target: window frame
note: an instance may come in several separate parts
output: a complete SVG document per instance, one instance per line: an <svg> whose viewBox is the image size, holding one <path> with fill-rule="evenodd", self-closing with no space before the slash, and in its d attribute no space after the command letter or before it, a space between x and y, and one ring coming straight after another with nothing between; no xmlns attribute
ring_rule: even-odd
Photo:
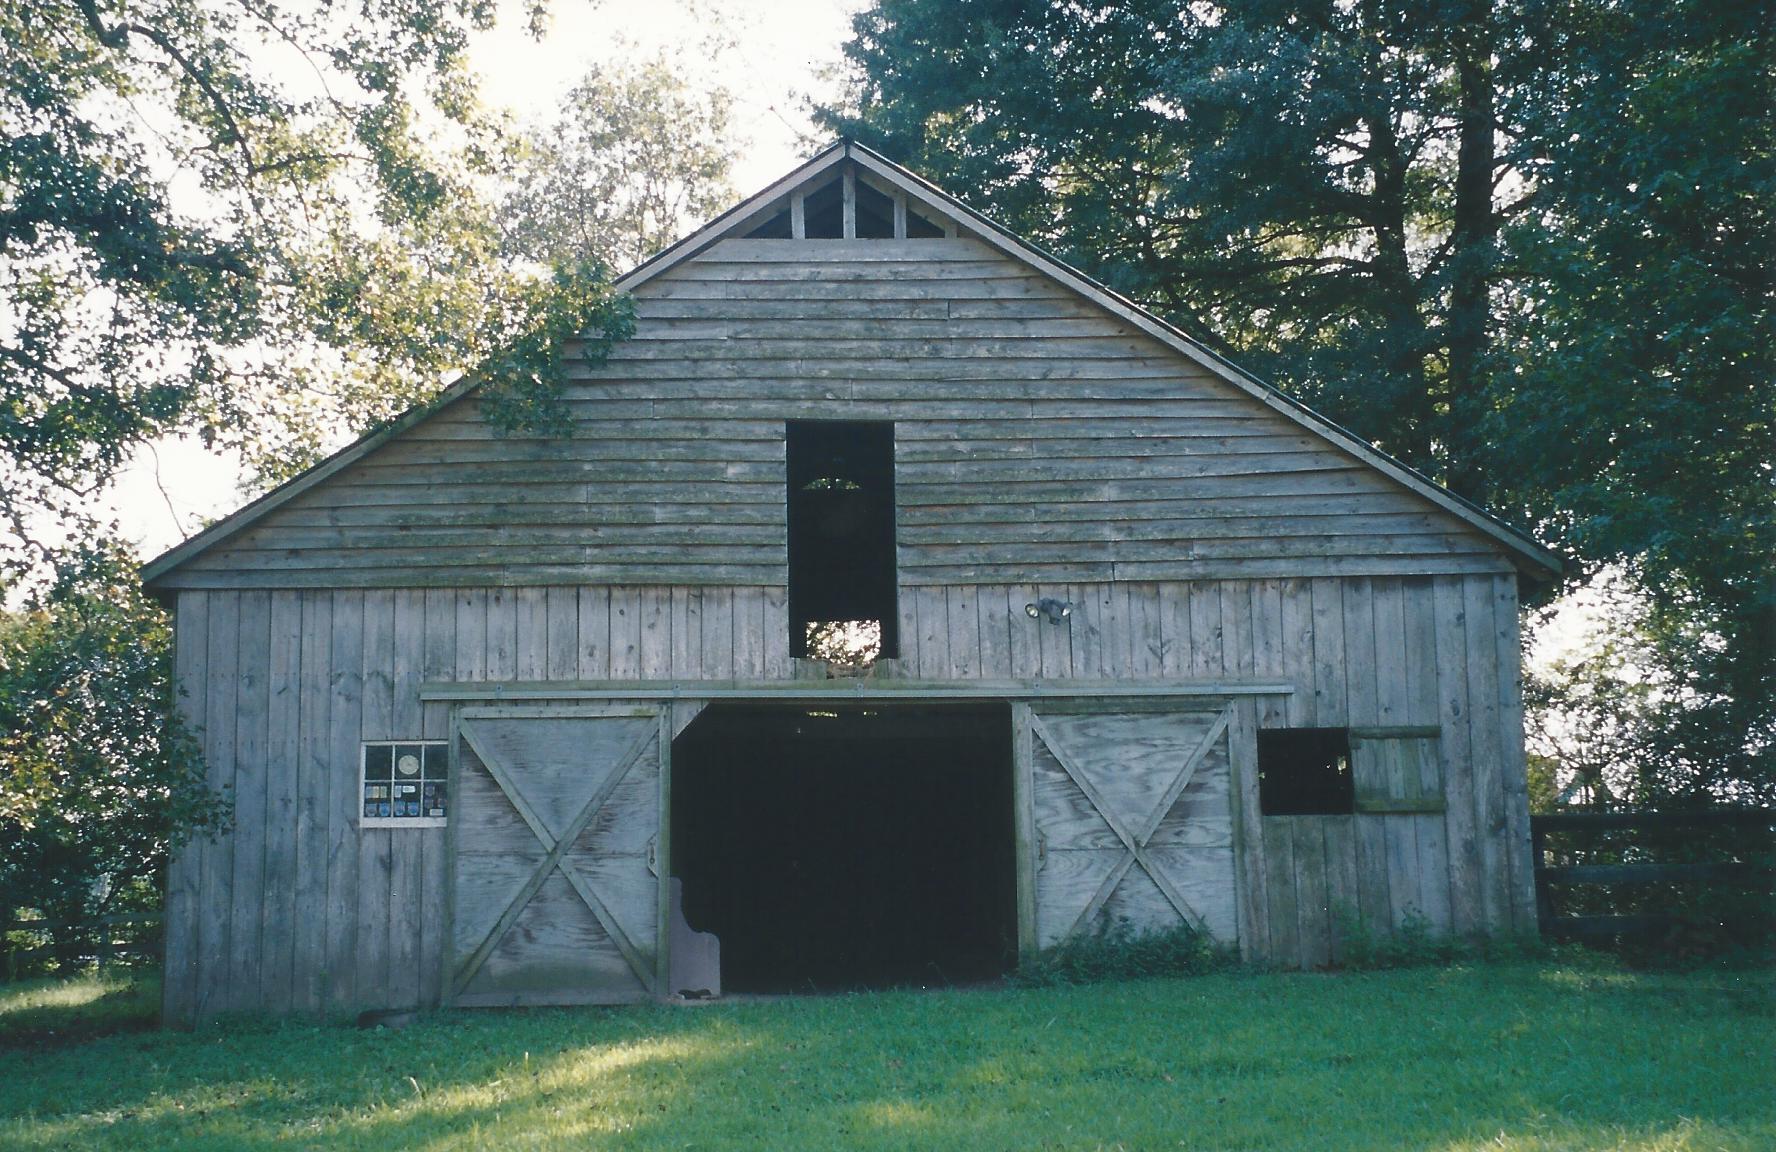
<svg viewBox="0 0 1776 1152"><path fill-rule="evenodd" d="M450 741L442 739L391 739L360 741L360 750L357 797L358 827L365 828L439 828L448 826L450 812L454 799L450 786ZM434 747L443 749L444 773L441 779L445 786L445 816L372 816L364 814L365 790L371 782L368 778L368 764L369 750L374 747L398 748L403 747L429 748ZM423 786L426 781L423 751L419 783ZM391 751L391 766L396 753Z"/></svg>

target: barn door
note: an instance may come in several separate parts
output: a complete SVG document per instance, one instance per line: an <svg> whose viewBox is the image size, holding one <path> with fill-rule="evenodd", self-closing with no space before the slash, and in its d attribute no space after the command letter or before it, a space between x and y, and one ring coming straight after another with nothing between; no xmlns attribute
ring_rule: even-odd
<svg viewBox="0 0 1776 1152"><path fill-rule="evenodd" d="M658 987L665 862L659 858L670 740L662 709L651 708L596 715L486 710L462 712L456 725L456 802L452 817L452 932L449 977L453 1003L465 1005L550 1004L615 1002L644 998Z"/></svg>
<svg viewBox="0 0 1776 1152"><path fill-rule="evenodd" d="M1136 931L1165 929L1185 922L1231 944L1237 932L1226 708L1064 712L1058 704L1019 708L1029 732L1019 751L1027 759L1032 861L1024 910L1035 926L1024 938L1040 948L1121 923Z"/></svg>

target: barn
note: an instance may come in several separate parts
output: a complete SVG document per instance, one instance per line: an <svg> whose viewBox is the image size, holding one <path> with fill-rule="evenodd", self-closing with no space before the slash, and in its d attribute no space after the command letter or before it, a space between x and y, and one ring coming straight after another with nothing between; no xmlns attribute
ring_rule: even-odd
<svg viewBox="0 0 1776 1152"><path fill-rule="evenodd" d="M1520 687L1518 587L1556 575L1557 557L866 148L843 140L619 281L635 302L637 331L602 364L570 360L571 437L500 437L480 416L473 377L148 564L145 584L175 611L177 671L216 786L234 798L233 830L178 851L167 884L165 1011L177 1023L233 1012L322 1015L414 1006L603 1003L679 994L989 980L1032 951L1105 928L1192 925L1259 961L1311 968L1334 962L1350 930L1384 934L1410 921L1463 937L1534 929Z"/></svg>

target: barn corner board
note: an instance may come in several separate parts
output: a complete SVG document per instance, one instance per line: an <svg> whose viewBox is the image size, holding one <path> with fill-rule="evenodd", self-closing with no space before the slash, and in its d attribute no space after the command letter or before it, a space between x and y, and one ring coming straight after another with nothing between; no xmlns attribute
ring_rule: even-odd
<svg viewBox="0 0 1776 1152"><path fill-rule="evenodd" d="M1479 936L1532 923L1517 624L1517 582L1557 573L1554 554L1203 350L1178 332L862 146L843 140L618 281L636 302L636 333L599 365L569 360L570 438L501 437L479 417L473 376L147 565L145 583L175 607L178 672L213 782L237 798L234 830L180 850L168 875L166 1015L179 1021L236 1011L322 1015L431 1004L593 1003L677 996L669 942L695 931L729 990L991 977L1035 949L1111 925L1195 927L1255 958L1312 968L1337 962L1346 923L1383 933L1417 917L1438 931Z"/></svg>

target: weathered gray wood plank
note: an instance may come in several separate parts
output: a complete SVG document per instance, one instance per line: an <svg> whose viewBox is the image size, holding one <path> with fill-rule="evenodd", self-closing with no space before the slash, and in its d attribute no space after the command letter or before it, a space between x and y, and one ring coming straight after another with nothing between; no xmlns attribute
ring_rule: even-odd
<svg viewBox="0 0 1776 1152"><path fill-rule="evenodd" d="M1330 964L1331 944L1336 923L1331 912L1327 871L1325 825L1328 817L1305 816L1292 818L1293 857L1299 930L1298 945L1302 968L1321 969Z"/></svg>
<svg viewBox="0 0 1776 1152"><path fill-rule="evenodd" d="M712 588L704 590L702 603L703 607L700 632L701 659L705 677L715 678L736 676L734 653L734 592L726 588Z"/></svg>
<svg viewBox="0 0 1776 1152"><path fill-rule="evenodd" d="M1530 849L1521 663L1522 657L1516 578L1500 576L1492 579L1497 679L1499 696L1498 721L1501 738L1500 765L1506 824L1502 850L1509 870L1513 931L1532 934L1537 928L1533 868Z"/></svg>
<svg viewBox="0 0 1776 1152"><path fill-rule="evenodd" d="M1295 876L1293 823L1306 817L1274 816L1264 818L1263 861L1268 917L1269 959L1274 964L1284 967L1302 967L1298 887Z"/></svg>
<svg viewBox="0 0 1776 1152"><path fill-rule="evenodd" d="M420 1004L435 1007L442 999L448 920L449 829L425 828L418 831L421 844L420 935L418 966ZM425 622L421 671L426 682L454 679L456 668L456 605L453 593L429 589L425 594ZM422 715L422 736L429 741L445 741L450 737L450 707L442 703L425 703ZM576 640L570 630L562 647L572 659ZM568 589L567 604L575 606L574 593ZM550 588L551 595L562 590Z"/></svg>
<svg viewBox="0 0 1776 1152"><path fill-rule="evenodd" d="M1286 676L1296 684L1296 691L1286 700L1283 722L1289 726L1312 727L1318 724L1314 673L1315 625L1312 582L1301 579L1289 579L1281 582L1280 599L1282 642L1281 662Z"/></svg>
<svg viewBox="0 0 1776 1152"><path fill-rule="evenodd" d="M191 1024L196 1014L203 862L206 840L193 837L173 852L168 867L163 966L162 1020L177 1027ZM174 616L174 656L179 712L201 748L205 747L207 687L204 668L208 653L208 592L186 592L177 598Z"/></svg>
<svg viewBox="0 0 1776 1152"><path fill-rule="evenodd" d="M947 676L959 679L971 679L980 675L981 649L978 593L973 586L964 585L947 589L945 595L948 647Z"/></svg>
<svg viewBox="0 0 1776 1152"><path fill-rule="evenodd" d="M299 594L301 618L299 727L296 772L295 895L293 917L293 1011L304 1016L318 1016L325 1010L327 946L328 806L332 760L331 674L332 670L333 600L330 593L307 589Z"/></svg>
<svg viewBox="0 0 1776 1152"><path fill-rule="evenodd" d="M206 725L203 743L209 786L232 804L235 794L237 700L240 647L240 593L217 593L208 598L207 652L205 661ZM202 856L203 873L199 906L196 1016L200 1021L228 1009L229 936L232 908L233 852L237 836L228 833L206 843Z"/></svg>
<svg viewBox="0 0 1776 1152"><path fill-rule="evenodd" d="M1346 955L1346 930L1359 922L1360 901L1354 816L1330 816L1321 818L1325 848L1327 903L1331 927L1330 944L1330 960L1333 965L1342 965Z"/></svg>
<svg viewBox="0 0 1776 1152"><path fill-rule="evenodd" d="M390 918L394 884L394 839L408 832L384 827L362 827L361 817L358 835L357 918L355 964L355 986L359 1008L385 1008L394 1006L389 980ZM360 777L361 741L396 739L394 727L395 595L393 591L377 590L365 593L361 652L362 682L360 745L355 751L350 774L354 784Z"/></svg>
<svg viewBox="0 0 1776 1152"><path fill-rule="evenodd" d="M326 963L322 980L322 998L330 1015L355 1010L358 1004L357 979L357 940L360 872L358 820L363 806L359 779L364 689L365 593L355 591L337 591L332 594L330 689L330 736L327 767L327 882Z"/></svg>
<svg viewBox="0 0 1776 1152"><path fill-rule="evenodd" d="M1498 649L1491 583L1486 579L1468 579L1463 584L1470 746L1470 773L1476 810L1476 826L1481 858L1483 924L1488 933L1505 932L1512 923L1510 865L1503 846L1508 832L1502 766L1504 751L1500 734Z"/></svg>
<svg viewBox="0 0 1776 1152"><path fill-rule="evenodd" d="M1447 512L1335 448L1108 311L986 246L978 246L974 259L835 251L791 258L765 245L726 259L705 252L645 286L637 334L596 369L569 355L574 377L565 399L582 432L569 440L494 436L470 401L455 403L167 579L170 587L694 586L781 587L782 420L809 417L895 420L900 451L901 563L909 584L1162 580L1505 570L1495 544ZM1082 652L1103 674L1120 665L1121 642L1114 605L1094 626L1116 643ZM1171 506L1172 516L1134 509L1153 501Z"/></svg>
<svg viewBox="0 0 1776 1152"><path fill-rule="evenodd" d="M1406 719L1410 724L1437 726L1439 746L1442 734L1439 683L1441 663L1437 648L1438 635L1434 589L1429 579L1410 579L1402 582L1405 646ZM1444 936L1453 930L1450 866L1445 820L1448 805L1441 760L1440 746L1434 753L1419 756L1419 794L1443 801L1443 811L1413 817L1420 882L1420 906L1433 932Z"/></svg>
<svg viewBox="0 0 1776 1152"><path fill-rule="evenodd" d="M1412 691L1408 681L1413 658L1408 649L1402 586L1396 578L1379 578L1370 583L1374 646L1367 650L1372 667L1369 674L1374 687L1374 707L1368 718L1353 716L1353 724L1377 723L1390 726L1408 722ZM1423 895L1426 877L1417 853L1416 830L1417 817L1393 815L1382 818L1388 863L1391 921L1397 928L1410 916L1429 918ZM1387 794L1398 797L1419 795L1416 764L1410 784L1401 777L1405 767L1396 745L1389 750ZM1353 666L1353 676L1362 674Z"/></svg>
<svg viewBox="0 0 1776 1152"><path fill-rule="evenodd" d="M1471 768L1465 615L1462 581L1441 576L1433 581L1436 638L1439 721L1441 725L1442 777L1445 785L1446 805L1444 820L1450 872L1451 930L1463 937L1471 937L1484 928L1483 869Z"/></svg>
<svg viewBox="0 0 1776 1152"><path fill-rule="evenodd" d="M303 597L295 592L273 593L270 604L267 739L265 757L266 788L261 960L259 1002L267 1012L280 1015L289 1013L293 1005L298 839L298 786L300 766L302 683Z"/></svg>
<svg viewBox="0 0 1776 1152"><path fill-rule="evenodd" d="M1270 878L1267 861L1266 820L1262 818L1259 801L1256 750L1257 715L1250 700L1233 700L1228 736L1230 791L1236 857L1237 895L1239 903L1239 942L1242 958L1284 962L1277 952L1270 925ZM1285 953L1290 949L1285 938Z"/></svg>
<svg viewBox="0 0 1776 1152"><path fill-rule="evenodd" d="M217 998L231 1010L257 1010L260 1006L266 837L267 751L269 728L269 699L270 595L264 591L241 592L238 623L239 651L236 682L235 797L234 844L230 885L231 907L226 985Z"/></svg>
<svg viewBox="0 0 1776 1152"><path fill-rule="evenodd" d="M388 969L384 978L391 1007L416 1007L423 1001L421 964L424 911L424 828L397 828L390 835L390 890L388 908ZM428 661L428 592L403 588L394 592L392 702L390 731L395 739L418 739L424 736L423 712L417 691ZM450 618L454 625L454 604L450 604Z"/></svg>
<svg viewBox="0 0 1776 1152"><path fill-rule="evenodd" d="M611 589L603 587L589 586L578 589L578 626L577 659L580 679L608 680L612 676L610 651L611 629Z"/></svg>
<svg viewBox="0 0 1776 1152"><path fill-rule="evenodd" d="M626 586L610 588L609 675L614 679L640 679L642 669L643 589L639 587Z"/></svg>

